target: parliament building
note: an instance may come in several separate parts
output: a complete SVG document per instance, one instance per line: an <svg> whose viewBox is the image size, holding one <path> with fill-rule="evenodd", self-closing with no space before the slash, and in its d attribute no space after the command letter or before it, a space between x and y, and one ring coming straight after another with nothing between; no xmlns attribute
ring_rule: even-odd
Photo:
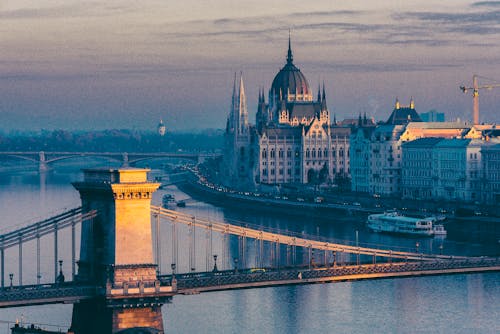
<svg viewBox="0 0 500 334"><path fill-rule="evenodd" d="M326 102L325 85L314 94L305 76L294 63L290 40L285 64L275 76L266 98L264 90L259 92L255 126L249 123L246 98L242 76L234 80L231 108L227 121L225 136L224 169L224 183L234 188L254 188L259 185L308 184L331 184L338 183L348 178L350 173L349 160L349 139L352 127L336 125L335 116L333 121Z"/></svg>

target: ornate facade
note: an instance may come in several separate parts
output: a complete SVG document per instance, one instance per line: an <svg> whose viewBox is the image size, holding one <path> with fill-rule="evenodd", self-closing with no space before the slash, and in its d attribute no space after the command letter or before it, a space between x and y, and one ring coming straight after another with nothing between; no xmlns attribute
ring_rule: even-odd
<svg viewBox="0 0 500 334"><path fill-rule="evenodd" d="M225 166L226 183L234 187L246 184L272 184L309 183L314 184L329 183L348 179L350 171L349 162L349 139L352 127L331 125L331 116L327 106L324 84L322 91L318 87L317 98L313 97L312 91L306 78L294 64L291 46L289 41L286 63L274 78L266 100L264 91L259 91L258 107L255 126L248 125L246 108L246 100L240 97L245 95L241 88L237 94L233 94L233 102L226 129ZM240 87L243 87L243 82L240 78Z"/></svg>

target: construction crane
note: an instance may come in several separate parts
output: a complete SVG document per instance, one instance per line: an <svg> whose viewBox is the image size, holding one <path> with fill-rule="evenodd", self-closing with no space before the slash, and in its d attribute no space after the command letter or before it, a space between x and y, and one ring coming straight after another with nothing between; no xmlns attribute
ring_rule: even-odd
<svg viewBox="0 0 500 334"><path fill-rule="evenodd" d="M473 83L472 87L467 87L463 85L459 88L465 93L472 89L473 99L473 124L475 125L479 124L479 89L488 89L490 90L494 88L500 87L500 83L487 84L479 86L478 83L478 77L488 80L495 81L491 79L483 77L477 75L473 75Z"/></svg>

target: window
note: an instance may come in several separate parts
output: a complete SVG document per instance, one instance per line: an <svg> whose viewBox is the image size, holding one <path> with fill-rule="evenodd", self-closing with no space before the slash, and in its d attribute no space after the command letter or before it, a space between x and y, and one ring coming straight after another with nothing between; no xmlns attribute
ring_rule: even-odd
<svg viewBox="0 0 500 334"><path fill-rule="evenodd" d="M270 171L271 176L272 175L275 175L275 170L273 167Z"/></svg>
<svg viewBox="0 0 500 334"><path fill-rule="evenodd" d="M270 157L271 159L275 158L275 153L274 149L271 149L270 153Z"/></svg>
<svg viewBox="0 0 500 334"><path fill-rule="evenodd" d="M278 153L279 158L283 158L284 157L284 153L282 149L280 149Z"/></svg>
<svg viewBox="0 0 500 334"><path fill-rule="evenodd" d="M306 158L310 158L310 151L308 148L306 151Z"/></svg>
<svg viewBox="0 0 500 334"><path fill-rule="evenodd" d="M316 150L314 149L312 149L312 158L316 158Z"/></svg>
<svg viewBox="0 0 500 334"><path fill-rule="evenodd" d="M267 152L265 148L262 152L262 158L266 159L267 157Z"/></svg>
<svg viewBox="0 0 500 334"><path fill-rule="evenodd" d="M290 148L287 150L287 158L291 158L292 156L292 152Z"/></svg>
<svg viewBox="0 0 500 334"><path fill-rule="evenodd" d="M262 174L265 176L267 176L268 173L267 168L265 168L262 170Z"/></svg>
<svg viewBox="0 0 500 334"><path fill-rule="evenodd" d="M281 168L279 170L279 174L281 177L284 173L284 170L285 169Z"/></svg>
<svg viewBox="0 0 500 334"><path fill-rule="evenodd" d="M321 158L322 157L322 153L321 149L318 149L318 158Z"/></svg>
<svg viewBox="0 0 500 334"><path fill-rule="evenodd" d="M328 151L325 147L324 152L324 157L327 158L328 156Z"/></svg>
<svg viewBox="0 0 500 334"><path fill-rule="evenodd" d="M289 168L287 170L287 175L290 176L291 176L292 172L292 170L293 169Z"/></svg>

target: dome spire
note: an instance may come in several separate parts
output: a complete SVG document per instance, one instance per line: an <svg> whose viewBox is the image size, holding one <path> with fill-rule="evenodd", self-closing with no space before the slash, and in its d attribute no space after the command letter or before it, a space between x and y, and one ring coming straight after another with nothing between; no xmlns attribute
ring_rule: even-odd
<svg viewBox="0 0 500 334"><path fill-rule="evenodd" d="M291 32L289 28L289 38L287 58L287 64L292 64L293 62L293 57L291 47Z"/></svg>

